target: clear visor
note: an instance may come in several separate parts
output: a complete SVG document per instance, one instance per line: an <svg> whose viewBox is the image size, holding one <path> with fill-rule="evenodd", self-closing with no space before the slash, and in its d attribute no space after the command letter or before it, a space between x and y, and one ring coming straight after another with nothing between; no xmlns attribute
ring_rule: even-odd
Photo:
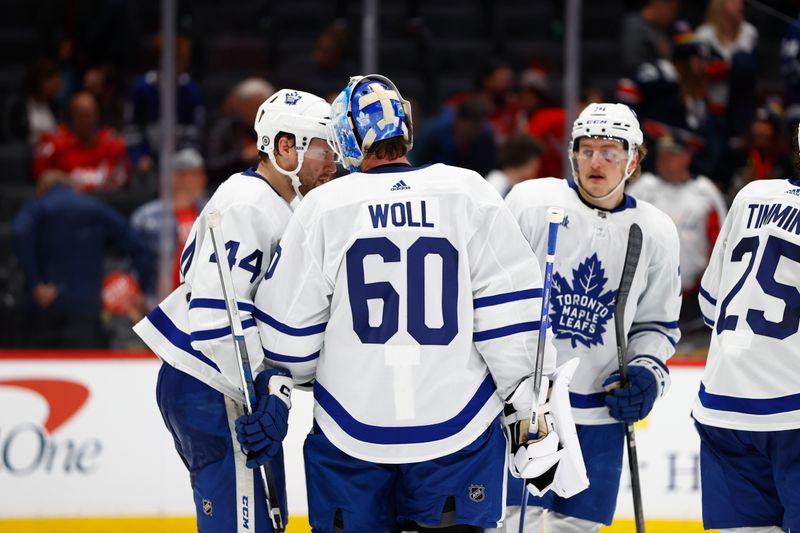
<svg viewBox="0 0 800 533"><path fill-rule="evenodd" d="M587 147L581 147L574 153L574 157L579 161L591 161L595 156L599 156L603 160L609 163L615 163L626 160L629 156L625 150L618 148L605 148L595 149Z"/></svg>
<svg viewBox="0 0 800 533"><path fill-rule="evenodd" d="M339 153L328 144L324 147L320 147L306 148L304 151L304 159L337 163L341 160Z"/></svg>

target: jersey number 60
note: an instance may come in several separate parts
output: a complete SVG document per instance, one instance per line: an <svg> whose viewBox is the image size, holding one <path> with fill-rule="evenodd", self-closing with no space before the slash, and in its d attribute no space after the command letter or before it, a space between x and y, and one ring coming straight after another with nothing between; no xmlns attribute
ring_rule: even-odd
<svg viewBox="0 0 800 533"><path fill-rule="evenodd" d="M446 238L420 237L407 250L407 331L420 345L448 345L458 333L457 305L458 301L458 251ZM386 281L365 283L364 260L369 255L378 255L387 263L401 262L401 249L386 237L357 239L346 253L346 265L349 297L354 331L364 344L384 344L398 331L400 296L391 283ZM428 327L425 322L425 259L430 254L438 255L442 262L441 296L442 326L437 328ZM383 303L381 324L374 326L369 325L369 312L368 301L372 299L381 299Z"/></svg>

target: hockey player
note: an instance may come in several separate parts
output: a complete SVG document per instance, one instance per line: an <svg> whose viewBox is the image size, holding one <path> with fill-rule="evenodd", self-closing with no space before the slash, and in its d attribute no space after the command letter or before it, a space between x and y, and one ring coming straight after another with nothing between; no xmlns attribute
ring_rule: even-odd
<svg viewBox="0 0 800 533"><path fill-rule="evenodd" d="M281 447L265 443L260 446L236 434L248 456L240 453L240 444L234 438L234 420L238 429L262 423L285 435L289 404L288 390L282 397L276 383L292 384L284 372L265 368L261 344L255 323L253 299L297 202L314 184L332 179L337 158L325 139L331 105L309 93L284 89L271 96L261 105L255 119L259 160L258 166L231 176L218 188L194 224L181 257L181 285L134 328L138 334L163 361L157 387L157 399L164 421L174 438L179 455L190 472L199 531L227 533L247 530L259 533L271 531L262 484L252 469L268 461L273 470L284 521L287 512ZM240 389L239 370L211 240L204 215L212 209L221 213L221 225L254 376L259 406L253 415L242 417L244 397ZM267 384L275 394L267 393Z"/></svg>
<svg viewBox="0 0 800 533"><path fill-rule="evenodd" d="M412 144L411 108L391 81L380 75L354 76L334 102L330 139L351 174L309 194L289 224L267 279L256 294L260 333L269 362L290 370L297 384L314 381L314 426L304 445L310 523L315 532L386 532L407 521L417 522L422 531L470 532L497 526L503 519L507 462L506 443L499 418L506 397L520 421L530 413L542 282L535 258L496 191L475 172L440 164L413 168L405 157ZM570 372L565 368L553 383L549 405L556 418L555 428L543 440L515 445L512 467L537 493L551 486L537 475L555 470L555 486L571 488L564 466L572 464L569 452L577 444L568 407L562 419L558 406L569 405L566 385ZM554 353L547 343L545 373L553 372Z"/></svg>
<svg viewBox="0 0 800 533"><path fill-rule="evenodd" d="M670 380L665 362L673 353L680 334L677 325L681 301L678 235L674 224L663 212L624 193L625 181L638 173L645 153L640 125L632 111L623 104L590 104L574 122L568 154L572 162L573 180L544 178L516 185L505 199L538 257L543 257L545 248L543 214L549 205L562 206L566 211L555 261L551 302L551 323L559 362L577 356L582 360L570 386L570 399L590 483L589 489L567 500L551 493L540 499L531 499L526 523L540 523L541 507L550 511L546 516L548 532L599 531L600 524L610 524L614 514L622 466L625 425L647 417L656 399L666 393ZM627 302L624 329L627 337L628 385L620 390L614 321L614 305L626 250L629 228L633 222L641 227L644 237L641 255ZM518 506L520 490L509 487L509 505Z"/></svg>
<svg viewBox="0 0 800 533"><path fill-rule="evenodd" d="M751 182L736 195L701 282L699 301L704 318L712 333L708 357L698 396L692 412L701 441L700 458L704 528L725 531L757 531L761 532L800 531L800 325L800 180L775 179Z"/></svg>

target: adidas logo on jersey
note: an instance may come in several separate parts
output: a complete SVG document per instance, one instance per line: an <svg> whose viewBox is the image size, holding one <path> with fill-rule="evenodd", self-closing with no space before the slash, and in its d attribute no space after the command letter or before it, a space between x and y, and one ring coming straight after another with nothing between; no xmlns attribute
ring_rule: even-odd
<svg viewBox="0 0 800 533"><path fill-rule="evenodd" d="M412 188L406 184L403 180L399 180L390 190L391 191L409 190Z"/></svg>
<svg viewBox="0 0 800 533"><path fill-rule="evenodd" d="M800 196L800 188L796 188L792 189L785 191L787 194L791 194L796 196Z"/></svg>

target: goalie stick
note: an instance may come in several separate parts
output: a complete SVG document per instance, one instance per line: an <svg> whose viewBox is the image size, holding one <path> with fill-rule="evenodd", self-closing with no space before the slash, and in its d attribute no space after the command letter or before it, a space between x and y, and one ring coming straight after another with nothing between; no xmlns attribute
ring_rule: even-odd
<svg viewBox="0 0 800 533"><path fill-rule="evenodd" d="M527 440L537 439L539 435L539 407L538 403L541 387L544 359L544 352L547 328L549 320L549 304L558 230L564 216L564 209L560 207L549 207L546 216L548 224L547 252L545 266L539 334L534 374L534 388ZM524 533L524 522L527 505L528 495L525 480L523 480L519 528L519 533Z"/></svg>
<svg viewBox="0 0 800 533"><path fill-rule="evenodd" d="M642 247L642 230L635 222L629 229L627 248L621 277L615 303L614 317L617 343L617 352L620 376L620 386L624 388L627 384L627 340L624 319L625 309L632 282L635 275ZM645 524L643 514L641 487L638 465L638 457L635 438L634 424L626 424L626 443L629 463L636 529L636 533L645 533Z"/></svg>
<svg viewBox="0 0 800 533"><path fill-rule="evenodd" d="M221 283L223 291L223 297L231 328L245 402L244 406L246 414L251 415L257 401L249 359L235 293L233 287L232 276L226 253L221 227L221 214L215 209L206 214L206 219L211 237ZM277 533L286 531L281 513L271 469L267 463L259 467L266 497L267 510L273 529Z"/></svg>

